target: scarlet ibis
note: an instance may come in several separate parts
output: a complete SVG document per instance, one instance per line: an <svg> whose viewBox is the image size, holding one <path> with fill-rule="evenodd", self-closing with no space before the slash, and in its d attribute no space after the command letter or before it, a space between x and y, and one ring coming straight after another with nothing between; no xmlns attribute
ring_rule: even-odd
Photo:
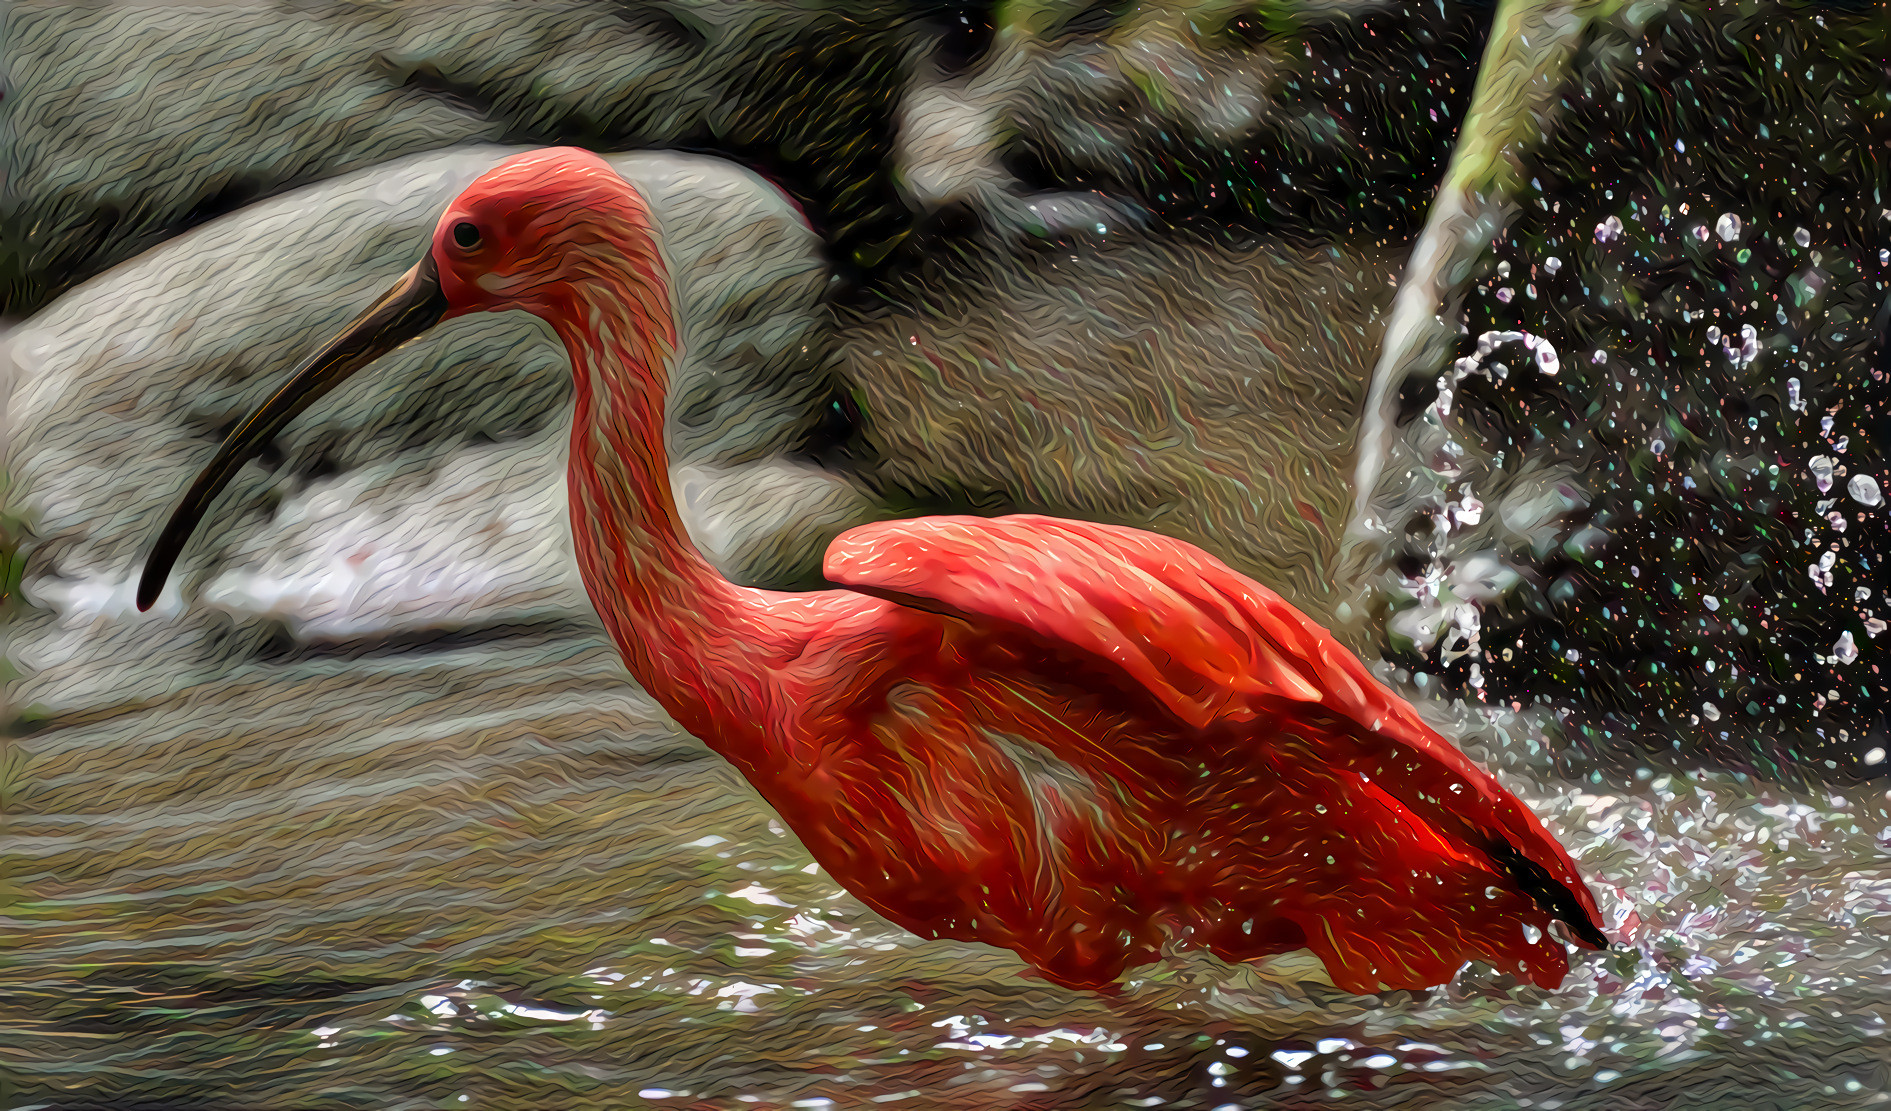
<svg viewBox="0 0 1891 1111"><path fill-rule="evenodd" d="M977 941L1014 950L1039 976L1067 987L1106 990L1173 941L1235 962L1307 947L1320 955L1337 985L1354 992L1439 985L1474 958L1551 987L1567 974L1566 946L1549 932L1558 919L1578 945L1605 948L1596 905L1570 857L1520 802L1460 753L1323 631L1273 593L1193 546L1139 530L1039 516L940 516L856 526L830 544L823 567L832 589L786 594L729 583L691 545L671 498L664 447L666 365L675 347L674 312L650 216L639 194L595 155L563 147L514 156L476 181L443 213L427 255L230 435L174 511L146 563L137 601L148 608L196 524L229 477L295 415L347 376L446 317L520 308L546 319L570 353L577 390L568 479L577 553L587 590L632 674L673 717L738 768L830 874L879 914L923 937Z"/></svg>

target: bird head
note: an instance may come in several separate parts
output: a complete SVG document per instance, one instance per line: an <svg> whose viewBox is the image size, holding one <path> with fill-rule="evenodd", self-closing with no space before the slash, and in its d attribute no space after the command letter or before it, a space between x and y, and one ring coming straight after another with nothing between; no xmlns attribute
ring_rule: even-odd
<svg viewBox="0 0 1891 1111"><path fill-rule="evenodd" d="M575 322L595 321L607 309L623 338L638 337L662 351L674 343L674 327L654 227L645 201L601 157L575 148L550 148L510 157L474 181L451 203L438 221L427 253L337 336L314 353L279 391L236 427L178 504L146 560L136 598L140 611L153 605L179 555L211 503L244 463L261 451L290 420L357 371L448 318L475 312L521 309L545 318L562 334Z"/></svg>
<svg viewBox="0 0 1891 1111"><path fill-rule="evenodd" d="M649 209L637 192L600 157L576 148L551 148L511 157L477 179L446 209L435 228L429 255L446 317L481 311L524 309L556 322L570 315L572 299L601 284L603 295L616 303L646 304L662 293L662 271Z"/></svg>

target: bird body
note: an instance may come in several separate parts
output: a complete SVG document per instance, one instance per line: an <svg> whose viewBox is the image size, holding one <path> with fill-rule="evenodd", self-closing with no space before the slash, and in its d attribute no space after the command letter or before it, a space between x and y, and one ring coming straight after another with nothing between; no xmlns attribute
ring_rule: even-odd
<svg viewBox="0 0 1891 1111"><path fill-rule="evenodd" d="M1191 545L1137 530L1036 516L923 518L857 526L829 546L824 570L834 589L793 594L740 587L724 579L692 546L671 501L664 450L664 371L675 344L674 314L648 216L634 190L589 153L558 148L513 158L475 182L443 215L428 260L233 435L172 523L189 525L256 437L424 319L518 307L544 317L568 348L577 385L569 477L573 530L585 586L632 674L676 720L737 767L831 875L876 911L915 933L1005 946L1053 983L1104 990L1173 940L1237 961L1307 947L1323 958L1337 985L1357 991L1437 985L1475 958L1549 986L1567 973L1566 950L1548 931L1561 918L1582 945L1605 946L1595 905L1568 855L1515 798L1438 736L1352 656L1280 598ZM154 596L176 547L167 530L140 594Z"/></svg>

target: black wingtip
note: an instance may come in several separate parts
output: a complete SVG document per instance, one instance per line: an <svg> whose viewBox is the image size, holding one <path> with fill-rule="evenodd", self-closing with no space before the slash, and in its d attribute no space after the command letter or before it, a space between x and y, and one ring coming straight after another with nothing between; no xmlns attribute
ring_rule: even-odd
<svg viewBox="0 0 1891 1111"><path fill-rule="evenodd" d="M1610 941L1570 889L1541 866L1529 859L1508 842L1499 842L1486 849L1489 855L1511 878L1518 888L1531 897L1543 911L1566 925L1576 939L1594 949L1606 951L1612 948Z"/></svg>
<svg viewBox="0 0 1891 1111"><path fill-rule="evenodd" d="M1613 951L1618 948L1586 913L1576 908L1573 913L1562 915L1559 920L1565 923L1577 940L1595 950L1603 952Z"/></svg>

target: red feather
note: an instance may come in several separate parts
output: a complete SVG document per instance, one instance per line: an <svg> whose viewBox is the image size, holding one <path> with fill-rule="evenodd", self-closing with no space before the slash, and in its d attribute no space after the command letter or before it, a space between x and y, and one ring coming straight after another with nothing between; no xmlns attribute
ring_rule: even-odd
<svg viewBox="0 0 1891 1111"><path fill-rule="evenodd" d="M1040 517L936 518L862 526L837 539L825 563L835 590L788 594L737 588L700 557L677 520L664 449L664 369L675 346L674 316L652 217L642 199L597 156L563 148L513 157L471 185L440 218L431 255L391 295L401 314L372 309L242 428L262 428L338 380L333 371L447 303L447 314L522 308L548 321L572 355L576 396L570 462L572 527L586 588L635 678L674 718L734 762L836 879L890 919L920 934L981 941L1015 950L1035 971L1065 986L1104 989L1174 939L1238 961L1308 946L1323 958L1338 985L1355 991L1434 986L1477 957L1553 986L1568 968L1547 927L1561 918L1584 945L1604 946L1595 904L1569 857L1522 805L1439 736L1324 633L1272 593L1190 545L1133 530ZM179 549L204 502L193 493L165 533ZM169 563L158 559L139 592L147 604ZM240 427L225 453L255 446ZM216 464L192 490L217 488Z"/></svg>
<svg viewBox="0 0 1891 1111"><path fill-rule="evenodd" d="M903 924L1016 948L1053 980L1093 988L1152 955L1166 926L1234 961L1307 945L1322 957L1340 986L1359 991L1440 983L1477 957L1552 986L1568 968L1560 944L1523 933L1563 916L1586 944L1601 945L1596 906L1567 854L1516 799L1434 732L1351 655L1279 597L1189 544L1133 530L1033 515L994 519L942 517L864 525L837 538L826 556L830 581L898 603L869 624L901 630L894 664L879 681L850 687L855 725L886 751L852 755L874 781L842 788L885 833L853 840L836 875L868 876L869 901ZM896 857L912 872L888 885L871 879ZM863 635L861 613L835 626L850 641Z"/></svg>

